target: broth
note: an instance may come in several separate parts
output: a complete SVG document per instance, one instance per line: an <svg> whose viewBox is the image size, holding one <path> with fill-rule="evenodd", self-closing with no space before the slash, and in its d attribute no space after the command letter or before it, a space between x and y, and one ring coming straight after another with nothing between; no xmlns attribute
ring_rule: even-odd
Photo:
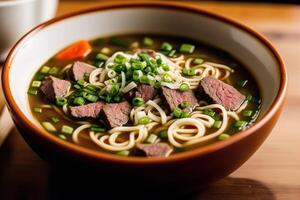
<svg viewBox="0 0 300 200"><path fill-rule="evenodd" d="M75 91L70 96L68 100L69 105L74 106L75 99L71 96L77 91L75 87L76 83L70 76L70 69L66 70L65 73L61 73L68 65L69 67L76 61L82 61L99 68L94 69L100 69L105 67L105 61L101 60L99 54L108 58L116 52L123 52L133 56L135 49L150 49L156 52L160 52L169 59L179 58L181 55L185 55L180 66L181 66L191 59L190 68L207 63L218 63L227 66L226 71L222 68L212 67L211 73L218 71L220 78L227 73L231 74L223 80L227 84L231 85L244 95L246 99L241 106L246 106L240 113L232 111L227 111L228 117L228 123L224 131L216 137L204 141L189 145L185 145L184 140L176 139L181 146L172 146L169 140L169 135L165 132L163 138L161 131L168 130L169 127L164 125L157 125L149 131L147 137L140 143L166 143L172 147L172 154L196 148L201 148L201 146L227 139L232 135L250 127L255 121L259 115L261 102L258 85L252 76L243 65L230 55L223 51L187 38L173 37L163 35L147 34L128 34L99 38L89 41L92 51L87 54L84 58L66 59L58 59L58 54L49 59L38 71L34 76L29 91L28 97L33 116L45 127L44 121L49 123L56 129L50 132L63 140L74 143L72 135L77 128L83 124L87 123L96 125L93 132L101 131L97 136L97 140L108 132L102 132L102 128L109 130L98 118L94 119L90 118L77 118L70 115L70 109L66 115L62 106L57 106L55 102L45 98L45 94L40 90L41 84L49 73L53 76L66 80L72 83L71 90ZM116 154L120 156L142 156L146 153L135 147L129 149L112 151L101 147L91 140L90 132L92 128L86 128L78 134L79 145L99 151ZM213 125L205 128L205 136L212 134L217 131L224 122L223 115L218 108L199 110L198 112L208 116L208 118L214 120ZM180 52L181 44L193 44L194 48L192 53ZM129 142L130 134L125 132L118 136L115 142ZM157 104L166 112L169 117L175 116L174 111L167 111L165 104L162 101ZM195 126L184 125L183 129L195 131ZM156 135L155 142L149 142L150 135ZM46 65L51 70L46 73L41 72ZM173 46L171 50L167 49L168 45L162 48L163 43ZM133 126L133 122L129 120L124 126ZM154 115L162 118L157 111L153 111ZM194 133L187 133L186 136L191 138ZM199 75L205 71L200 67ZM158 96L163 94L158 88ZM97 96L98 101L106 101ZM192 51L188 47L185 51ZM39 84L33 86L34 81ZM198 101L205 100L198 97ZM198 64L194 62L197 57ZM86 76L86 84L89 83ZM196 89L190 89L196 93ZM183 107L180 111L185 112ZM183 77L194 77L189 75ZM62 130L63 125L66 130ZM188 114L192 116L193 112Z"/></svg>

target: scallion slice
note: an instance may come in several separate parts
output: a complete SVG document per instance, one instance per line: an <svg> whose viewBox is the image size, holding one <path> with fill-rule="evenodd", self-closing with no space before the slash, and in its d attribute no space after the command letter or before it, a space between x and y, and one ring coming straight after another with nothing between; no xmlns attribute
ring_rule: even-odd
<svg viewBox="0 0 300 200"><path fill-rule="evenodd" d="M163 42L161 45L160 49L164 51L168 51L168 52L172 50L172 48L173 48L171 44L167 42Z"/></svg>
<svg viewBox="0 0 300 200"><path fill-rule="evenodd" d="M97 60L106 61L108 60L108 56L106 56L106 55L102 53L98 53L96 56L96 58Z"/></svg>
<svg viewBox="0 0 300 200"><path fill-rule="evenodd" d="M223 133L224 134L220 134L218 138L219 140L223 141L229 139L231 136L227 134Z"/></svg>
<svg viewBox="0 0 300 200"><path fill-rule="evenodd" d="M150 134L148 138L146 139L145 143L151 144L155 143L156 139L157 139L157 135L153 134Z"/></svg>
<svg viewBox="0 0 300 200"><path fill-rule="evenodd" d="M193 63L199 65L199 64L203 64L204 62L204 60L200 58L195 58L193 61Z"/></svg>
<svg viewBox="0 0 300 200"><path fill-rule="evenodd" d="M168 137L168 131L166 130L159 132L159 137L162 139L167 139Z"/></svg>
<svg viewBox="0 0 300 200"><path fill-rule="evenodd" d="M143 40L143 44L146 46L152 46L154 42L153 39L149 38L150 37L145 37Z"/></svg>
<svg viewBox="0 0 300 200"><path fill-rule="evenodd" d="M222 123L222 121L215 121L213 125L213 128L217 128L217 129L221 127Z"/></svg>
<svg viewBox="0 0 300 200"><path fill-rule="evenodd" d="M130 152L131 151L125 150L121 151L115 153L116 155L125 157L129 156Z"/></svg>
<svg viewBox="0 0 300 200"><path fill-rule="evenodd" d="M172 114L173 112L173 116L176 118L180 118L182 113L182 110L179 108L174 108Z"/></svg>
<svg viewBox="0 0 300 200"><path fill-rule="evenodd" d="M193 53L193 52L195 48L195 46L191 44L183 44L180 46L180 50L179 51L183 53Z"/></svg>
<svg viewBox="0 0 300 200"><path fill-rule="evenodd" d="M42 113L42 108L38 107L34 107L33 110L34 112L38 113Z"/></svg>
<svg viewBox="0 0 300 200"><path fill-rule="evenodd" d="M43 66L40 71L41 74L48 74L50 70L50 67L47 66Z"/></svg>
<svg viewBox="0 0 300 200"><path fill-rule="evenodd" d="M138 120L138 124L145 125L149 123L150 123L151 119L150 121L150 118L145 116L146 117L142 117Z"/></svg>
<svg viewBox="0 0 300 200"><path fill-rule="evenodd" d="M56 67L52 67L49 71L48 74L53 75L54 75L58 74L59 70L60 69Z"/></svg>
<svg viewBox="0 0 300 200"><path fill-rule="evenodd" d="M57 98L56 101L56 105L59 106L63 106L67 103L67 99L65 98Z"/></svg>
<svg viewBox="0 0 300 200"><path fill-rule="evenodd" d="M61 132L65 134L72 134L73 132L73 128L71 126L63 125L61 129Z"/></svg>
<svg viewBox="0 0 300 200"><path fill-rule="evenodd" d="M85 101L83 97L76 97L73 102L74 104L79 105L84 105L85 103Z"/></svg>
<svg viewBox="0 0 300 200"><path fill-rule="evenodd" d="M242 114L244 117L248 117L252 116L253 112L252 110L244 110L242 113Z"/></svg>
<svg viewBox="0 0 300 200"><path fill-rule="evenodd" d="M40 81L33 81L31 85L32 87L39 88L41 86L42 82Z"/></svg>
<svg viewBox="0 0 300 200"><path fill-rule="evenodd" d="M134 97L132 101L132 104L135 106L140 106L144 105L144 100L142 98L138 97Z"/></svg>
<svg viewBox="0 0 300 200"><path fill-rule="evenodd" d="M184 83L183 83L179 86L179 90L183 92L190 90L190 88L188 84Z"/></svg>
<svg viewBox="0 0 300 200"><path fill-rule="evenodd" d="M46 122L42 122L43 127L48 131L51 132L56 132L56 128L49 122L45 121Z"/></svg>
<svg viewBox="0 0 300 200"><path fill-rule="evenodd" d="M27 93L30 95L36 96L38 94L38 90L31 88L30 88Z"/></svg>

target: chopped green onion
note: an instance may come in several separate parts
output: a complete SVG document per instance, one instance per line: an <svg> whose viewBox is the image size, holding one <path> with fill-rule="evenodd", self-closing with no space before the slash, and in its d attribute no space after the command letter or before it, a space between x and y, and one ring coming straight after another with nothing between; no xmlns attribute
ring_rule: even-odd
<svg viewBox="0 0 300 200"><path fill-rule="evenodd" d="M55 67L52 67L49 71L48 73L51 75L55 75L59 72L59 68Z"/></svg>
<svg viewBox="0 0 300 200"><path fill-rule="evenodd" d="M222 123L222 121L215 121L213 125L213 128L217 128L217 129L221 127Z"/></svg>
<svg viewBox="0 0 300 200"><path fill-rule="evenodd" d="M203 114L213 117L215 116L216 112L215 112L211 109L205 109L203 112Z"/></svg>
<svg viewBox="0 0 300 200"><path fill-rule="evenodd" d="M234 123L234 126L238 128L242 128L246 126L247 124L247 122L246 121L238 120Z"/></svg>
<svg viewBox="0 0 300 200"><path fill-rule="evenodd" d="M231 136L227 134L223 133L224 134L220 134L218 138L219 140L223 141L229 139Z"/></svg>
<svg viewBox="0 0 300 200"><path fill-rule="evenodd" d="M159 137L163 139L167 139L168 137L168 131L166 130L159 132Z"/></svg>
<svg viewBox="0 0 300 200"><path fill-rule="evenodd" d="M188 118L190 116L189 112L187 112L183 111L180 116L180 118Z"/></svg>
<svg viewBox="0 0 300 200"><path fill-rule="evenodd" d="M132 79L133 81L138 82L140 78L140 73L142 75L143 74L141 70L134 70L133 72Z"/></svg>
<svg viewBox="0 0 300 200"><path fill-rule="evenodd" d="M154 87L157 89L161 88L161 83L159 82L155 82Z"/></svg>
<svg viewBox="0 0 300 200"><path fill-rule="evenodd" d="M135 106L140 106L144 105L144 100L142 98L138 97L134 97L132 101L132 104Z"/></svg>
<svg viewBox="0 0 300 200"><path fill-rule="evenodd" d="M108 60L108 56L104 55L106 54L98 53L96 56L96 58L97 60L106 61Z"/></svg>
<svg viewBox="0 0 300 200"><path fill-rule="evenodd" d="M76 97L73 102L74 104L79 105L84 105L85 103L85 101L83 97Z"/></svg>
<svg viewBox="0 0 300 200"><path fill-rule="evenodd" d="M195 48L195 46L191 44L183 44L180 46L180 50L179 51L183 53L193 53L193 52Z"/></svg>
<svg viewBox="0 0 300 200"><path fill-rule="evenodd" d="M52 122L57 123L61 120L57 117L51 117Z"/></svg>
<svg viewBox="0 0 300 200"><path fill-rule="evenodd" d="M121 64L119 64L114 67L115 73L116 71L119 75L121 72L126 72L127 69L125 65Z"/></svg>
<svg viewBox="0 0 300 200"><path fill-rule="evenodd" d="M80 88L81 90L81 86L77 84L75 84L74 87L75 88L79 90Z"/></svg>
<svg viewBox="0 0 300 200"><path fill-rule="evenodd" d="M65 98L56 98L56 105L58 106L62 106L66 104L67 103L67 99Z"/></svg>
<svg viewBox="0 0 300 200"><path fill-rule="evenodd" d="M93 126L89 129L92 131L97 133L101 132L105 132L106 130L107 129L96 126Z"/></svg>
<svg viewBox="0 0 300 200"><path fill-rule="evenodd" d="M184 68L182 71L182 73L186 76L195 76L196 74L195 69L193 68L188 69Z"/></svg>
<svg viewBox="0 0 300 200"><path fill-rule="evenodd" d="M169 57L173 57L175 55L176 51L177 50L171 50L168 55Z"/></svg>
<svg viewBox="0 0 300 200"><path fill-rule="evenodd" d="M146 139L145 143L152 144L156 141L157 137L157 135L152 134L151 133L147 139Z"/></svg>
<svg viewBox="0 0 300 200"><path fill-rule="evenodd" d="M182 113L182 110L179 108L174 108L173 111L173 116L176 118L180 118Z"/></svg>
<svg viewBox="0 0 300 200"><path fill-rule="evenodd" d="M31 85L33 87L39 88L41 86L42 82L40 81L33 81Z"/></svg>
<svg viewBox="0 0 300 200"><path fill-rule="evenodd" d="M193 63L199 65L199 64L203 64L204 62L204 60L200 58L195 58L193 61Z"/></svg>
<svg viewBox="0 0 300 200"><path fill-rule="evenodd" d="M164 71L169 71L170 69L170 67L166 64L162 64L161 67L162 67Z"/></svg>
<svg viewBox="0 0 300 200"><path fill-rule="evenodd" d="M158 65L162 64L162 59L160 57L156 59L156 62Z"/></svg>
<svg viewBox="0 0 300 200"><path fill-rule="evenodd" d="M148 76L144 75L142 77L141 75L140 81L141 83L146 84L150 84L150 78L149 80Z"/></svg>
<svg viewBox="0 0 300 200"><path fill-rule="evenodd" d="M61 132L65 134L72 134L73 132L73 128L69 126L65 125L63 125L61 129Z"/></svg>
<svg viewBox="0 0 300 200"><path fill-rule="evenodd" d="M161 50L168 51L168 52L172 50L172 48L173 48L171 44L166 42L163 42L160 48Z"/></svg>
<svg viewBox="0 0 300 200"><path fill-rule="evenodd" d="M96 102L98 100L98 96L92 95L93 94L88 94L83 97L91 102Z"/></svg>
<svg viewBox="0 0 300 200"><path fill-rule="evenodd" d="M86 89L88 89L92 91L97 92L97 88L98 89L95 85L90 85L92 84L88 85L87 84Z"/></svg>
<svg viewBox="0 0 300 200"><path fill-rule="evenodd" d="M56 132L56 128L49 122L45 121L46 122L42 122L43 127L48 131L51 132Z"/></svg>
<svg viewBox="0 0 300 200"><path fill-rule="evenodd" d="M66 140L66 136L62 134L59 134L58 137L63 140Z"/></svg>
<svg viewBox="0 0 300 200"><path fill-rule="evenodd" d="M30 88L27 93L30 95L32 95L36 96L38 94L38 90L31 88Z"/></svg>
<svg viewBox="0 0 300 200"><path fill-rule="evenodd" d="M252 110L244 110L242 113L242 114L244 117L248 117L252 116L253 112Z"/></svg>
<svg viewBox="0 0 300 200"><path fill-rule="evenodd" d="M43 108L35 107L33 109L34 112L38 113L42 113L42 109Z"/></svg>
<svg viewBox="0 0 300 200"><path fill-rule="evenodd" d="M120 54L117 54L114 59L114 62L118 64L123 64L121 65L125 64L126 60L126 59L127 58Z"/></svg>
<svg viewBox="0 0 300 200"><path fill-rule="evenodd" d="M245 87L248 81L249 80L241 80L243 81L239 81L238 84L237 82L238 86L243 87Z"/></svg>
<svg viewBox="0 0 300 200"><path fill-rule="evenodd" d="M169 83L173 81L172 77L168 74L166 73L162 76L162 80L165 82L168 82Z"/></svg>
<svg viewBox="0 0 300 200"><path fill-rule="evenodd" d="M184 83L183 83L179 86L179 90L183 92L190 90L190 88L188 84Z"/></svg>
<svg viewBox="0 0 300 200"><path fill-rule="evenodd" d="M250 101L250 102L255 98L251 95L248 95L246 98L246 100Z"/></svg>
<svg viewBox="0 0 300 200"><path fill-rule="evenodd" d="M50 67L46 66L43 66L40 71L40 73L44 74L48 74L50 70Z"/></svg>
<svg viewBox="0 0 300 200"><path fill-rule="evenodd" d="M116 155L125 157L129 156L130 152L131 151L125 150L121 151L115 153Z"/></svg>
<svg viewBox="0 0 300 200"><path fill-rule="evenodd" d="M111 85L111 88L109 94L112 96L116 96L114 95L118 94L120 88L119 85L114 83L114 84Z"/></svg>
<svg viewBox="0 0 300 200"><path fill-rule="evenodd" d="M189 107L190 103L187 101L183 101L180 105L181 108L183 109Z"/></svg>
<svg viewBox="0 0 300 200"><path fill-rule="evenodd" d="M142 117L138 120L138 124L145 125L149 123L150 123L151 119L150 121L150 118L145 116L146 117Z"/></svg>
<svg viewBox="0 0 300 200"><path fill-rule="evenodd" d="M85 80L81 79L77 81L77 84L81 86L84 86L85 82L86 84Z"/></svg>
<svg viewBox="0 0 300 200"><path fill-rule="evenodd" d="M146 36L143 40L143 44L146 46L152 46L154 42L151 38L147 37Z"/></svg>

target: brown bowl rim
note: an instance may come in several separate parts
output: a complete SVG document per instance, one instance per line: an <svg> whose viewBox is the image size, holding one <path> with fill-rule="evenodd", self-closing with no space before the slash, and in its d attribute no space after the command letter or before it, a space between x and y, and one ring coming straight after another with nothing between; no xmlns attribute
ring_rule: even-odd
<svg viewBox="0 0 300 200"><path fill-rule="evenodd" d="M2 85L6 102L16 120L21 120L22 124L27 127L31 134L38 134L38 136L69 152L73 152L90 159L97 159L111 163L118 164L150 165L153 164L168 164L206 155L227 147L243 139L257 131L269 121L283 104L285 98L287 85L287 75L285 65L281 57L273 45L262 35L241 23L221 15L212 13L194 5L175 2L160 2L143 1L139 2L118 2L104 3L96 7L61 16L48 21L34 28L20 39L11 50L5 62L2 74ZM280 85L278 93L268 111L251 127L244 131L240 132L228 140L211 144L207 146L184 152L179 153L166 158L155 158L133 157L121 157L83 147L78 145L63 141L33 124L22 112L18 107L11 93L9 85L9 76L10 66L15 55L19 50L19 45L32 37L38 32L44 28L54 23L79 15L105 10L128 8L137 8L139 7L172 9L175 10L189 12L210 17L238 28L246 32L254 37L267 48L273 54L279 65L280 75Z"/></svg>

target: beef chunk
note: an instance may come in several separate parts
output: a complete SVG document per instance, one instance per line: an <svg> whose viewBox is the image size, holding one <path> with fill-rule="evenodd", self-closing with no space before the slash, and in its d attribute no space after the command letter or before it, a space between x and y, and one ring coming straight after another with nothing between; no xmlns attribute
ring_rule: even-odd
<svg viewBox="0 0 300 200"><path fill-rule="evenodd" d="M154 144L137 144L137 148L145 153L147 157L165 157L169 156L169 155L173 150L173 149L169 144L165 143L158 143Z"/></svg>
<svg viewBox="0 0 300 200"><path fill-rule="evenodd" d="M125 98L129 100L130 101L135 97L140 97L146 102L154 97L157 93L157 91L153 86L147 85L141 84L143 85L139 85L136 90L132 91L129 92L125 94Z"/></svg>
<svg viewBox="0 0 300 200"><path fill-rule="evenodd" d="M206 77L201 80L197 90L198 90L200 96L211 102L215 103L220 104L227 110L234 111L238 109L244 101L246 97L233 87L213 77Z"/></svg>
<svg viewBox="0 0 300 200"><path fill-rule="evenodd" d="M95 118L99 117L100 111L101 111L104 104L103 102L97 102L95 103L91 103L86 105L80 106L76 106L70 107L71 114L73 117L80 118L87 117L91 118Z"/></svg>
<svg viewBox="0 0 300 200"><path fill-rule="evenodd" d="M78 61L76 61L76 63L75 61L71 70L71 73L74 80L77 80L84 79L85 74L90 74L93 70L97 69L95 67L91 65L84 62Z"/></svg>
<svg viewBox="0 0 300 200"><path fill-rule="evenodd" d="M111 128L121 126L127 123L129 119L129 113L130 115L131 108L130 104L126 101L119 103L109 103L104 105L101 113L101 117L106 125Z"/></svg>
<svg viewBox="0 0 300 200"><path fill-rule="evenodd" d="M42 87L41 85L41 90L49 100L55 100L56 98L60 98L65 96L71 86L71 84L69 81L63 80L52 76L48 76L43 82Z"/></svg>
<svg viewBox="0 0 300 200"><path fill-rule="evenodd" d="M170 89L166 87L162 87L162 99L164 100L165 104L170 111L171 111L185 101L189 102L190 105L187 111L191 111L197 104L197 100L192 90L191 90L184 92L177 90Z"/></svg>
<svg viewBox="0 0 300 200"><path fill-rule="evenodd" d="M152 86L148 85L139 85L137 88L137 92L136 90L135 96L140 97L145 101L143 102L146 102L151 99L153 99L153 98L156 94L157 93L156 89Z"/></svg>

